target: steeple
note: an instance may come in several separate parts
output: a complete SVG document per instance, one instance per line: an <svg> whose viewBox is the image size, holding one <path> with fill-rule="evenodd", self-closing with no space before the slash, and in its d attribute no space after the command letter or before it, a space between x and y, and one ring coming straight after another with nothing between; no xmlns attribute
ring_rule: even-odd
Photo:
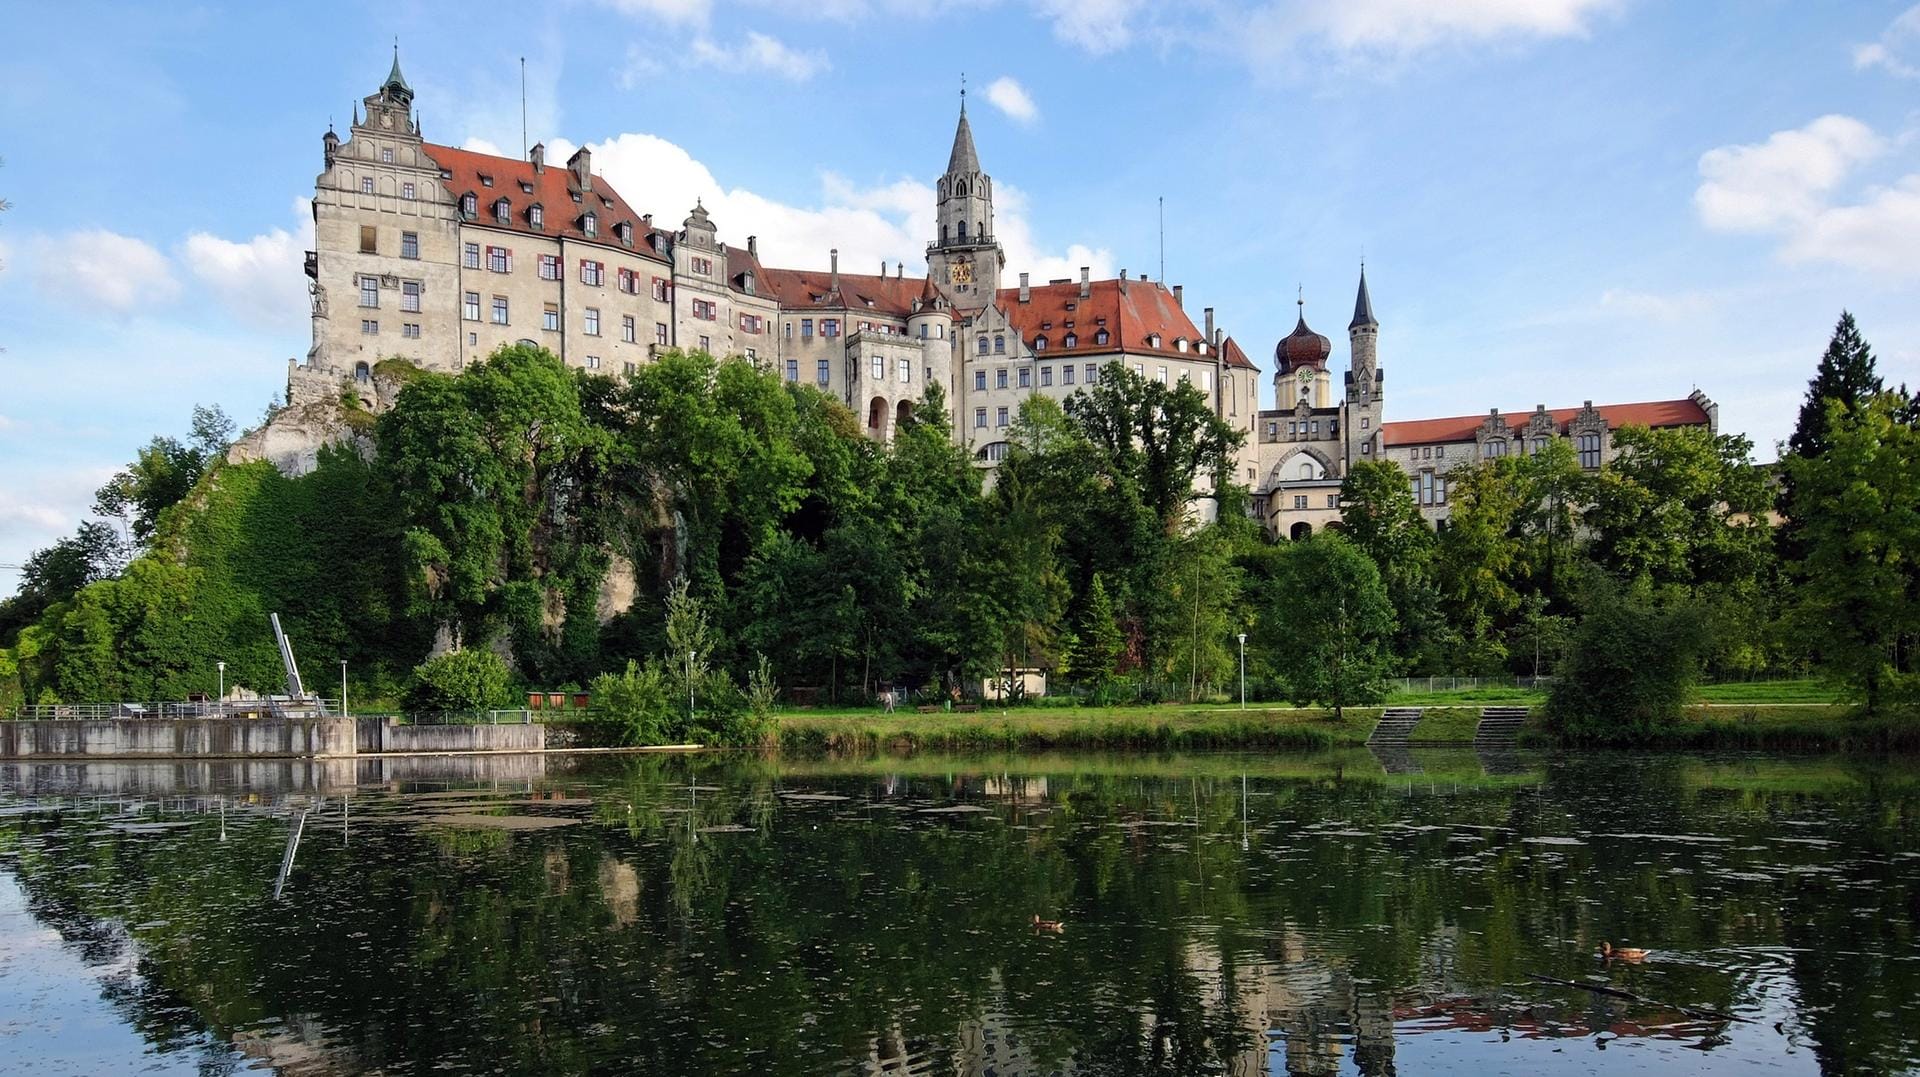
<svg viewBox="0 0 1920 1077"><path fill-rule="evenodd" d="M1363 262L1361 270L1354 315L1349 327L1350 331L1364 327L1377 329L1378 323L1373 313Z"/></svg>
<svg viewBox="0 0 1920 1077"><path fill-rule="evenodd" d="M949 175L964 173L976 173L981 171L968 117L965 111L964 92L959 119L947 169Z"/></svg>
<svg viewBox="0 0 1920 1077"><path fill-rule="evenodd" d="M381 91L391 99L404 106L409 105L414 93L402 74L398 59L397 37L394 44L393 59L389 74L381 87Z"/></svg>

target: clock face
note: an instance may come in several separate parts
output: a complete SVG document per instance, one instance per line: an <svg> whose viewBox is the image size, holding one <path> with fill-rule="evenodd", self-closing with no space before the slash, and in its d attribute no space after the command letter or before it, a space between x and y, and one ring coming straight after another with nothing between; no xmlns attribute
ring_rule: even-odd
<svg viewBox="0 0 1920 1077"><path fill-rule="evenodd" d="M954 284L967 284L972 282L973 277L971 263L963 259L953 262L950 268L950 282Z"/></svg>

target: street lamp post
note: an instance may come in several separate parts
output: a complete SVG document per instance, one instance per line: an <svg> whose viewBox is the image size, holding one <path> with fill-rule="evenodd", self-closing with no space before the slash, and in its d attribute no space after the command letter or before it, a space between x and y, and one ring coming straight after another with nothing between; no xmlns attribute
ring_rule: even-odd
<svg viewBox="0 0 1920 1077"><path fill-rule="evenodd" d="M221 714L225 714L224 691L224 674L226 666L226 662L222 660L216 662L219 678L219 686L216 701L219 705Z"/></svg>
<svg viewBox="0 0 1920 1077"><path fill-rule="evenodd" d="M341 691L340 708L342 717L349 717L348 702L347 675L348 661L343 658L339 660L341 672Z"/></svg>
<svg viewBox="0 0 1920 1077"><path fill-rule="evenodd" d="M1239 652L1239 659L1240 705L1241 709L1245 709L1246 705L1245 674L1245 646L1247 638L1247 634L1243 632L1238 634Z"/></svg>

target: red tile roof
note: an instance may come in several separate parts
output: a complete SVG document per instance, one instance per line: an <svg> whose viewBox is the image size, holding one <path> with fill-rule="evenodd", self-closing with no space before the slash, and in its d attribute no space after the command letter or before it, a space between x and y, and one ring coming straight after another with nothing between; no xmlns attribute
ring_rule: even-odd
<svg viewBox="0 0 1920 1077"><path fill-rule="evenodd" d="M1065 350L1065 334L1073 332L1077 342L1068 354L1151 353L1193 360L1207 359L1196 351L1205 338L1166 288L1160 283L1141 280L1111 280L1091 281L1089 296L1082 299L1077 281L1057 281L1029 288L1029 301L1021 303L1018 288L1000 289L996 301L1029 348L1040 334L1048 337L1048 356ZM1096 344L1096 333L1103 328L1109 332L1107 344ZM1181 354L1174 342L1183 337L1189 341L1189 351ZM1161 337L1159 348L1149 347L1148 340L1154 333Z"/></svg>
<svg viewBox="0 0 1920 1077"><path fill-rule="evenodd" d="M428 143L422 148L451 178L443 176L442 183L456 200L471 192L477 198L476 224L540 236L561 237L629 250L655 260L663 257L649 241L650 221L634 211L604 177L593 174L591 191L580 191L571 170L563 163L547 163L537 172L530 161L513 159ZM597 234L590 237L583 232L581 218L590 211L597 215ZM543 207L543 228L534 228L528 221L528 211L535 203ZM621 223L632 224L632 244L622 244L614 228ZM501 222L495 217L494 206L503 197L509 204L508 220ZM491 179L491 187L482 181L483 176ZM531 194L521 184L532 187Z"/></svg>
<svg viewBox="0 0 1920 1077"><path fill-rule="evenodd" d="M1673 400L1604 405L1594 407L1611 428L1632 425L1652 428L1708 425L1708 415L1694 399ZM1381 430L1386 446L1474 441L1476 433L1488 415L1475 415L1382 423ZM1547 413L1558 427L1563 427L1584 409L1576 407L1551 409ZM1523 429L1535 412L1515 411L1502 415L1509 428Z"/></svg>
<svg viewBox="0 0 1920 1077"><path fill-rule="evenodd" d="M1222 365L1228 368L1252 370L1258 372L1260 368L1254 365L1232 337L1226 337L1222 344L1220 350Z"/></svg>
<svg viewBox="0 0 1920 1077"><path fill-rule="evenodd" d="M782 307L793 309L843 309L856 313L864 311L904 318L913 313L913 303L926 285L926 278L914 278L840 273L838 293L832 288L832 274L827 271L766 268L760 272L767 289L777 296Z"/></svg>

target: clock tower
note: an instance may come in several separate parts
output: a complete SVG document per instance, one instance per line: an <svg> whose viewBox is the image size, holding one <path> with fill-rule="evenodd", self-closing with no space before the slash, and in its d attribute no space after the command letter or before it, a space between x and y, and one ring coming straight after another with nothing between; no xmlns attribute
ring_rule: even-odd
<svg viewBox="0 0 1920 1077"><path fill-rule="evenodd" d="M966 309L991 306L998 290L1005 257L994 233L991 177L981 170L966 110L963 90L961 111L947 170L937 184L937 218L939 235L928 247L929 275L935 286L955 308Z"/></svg>

